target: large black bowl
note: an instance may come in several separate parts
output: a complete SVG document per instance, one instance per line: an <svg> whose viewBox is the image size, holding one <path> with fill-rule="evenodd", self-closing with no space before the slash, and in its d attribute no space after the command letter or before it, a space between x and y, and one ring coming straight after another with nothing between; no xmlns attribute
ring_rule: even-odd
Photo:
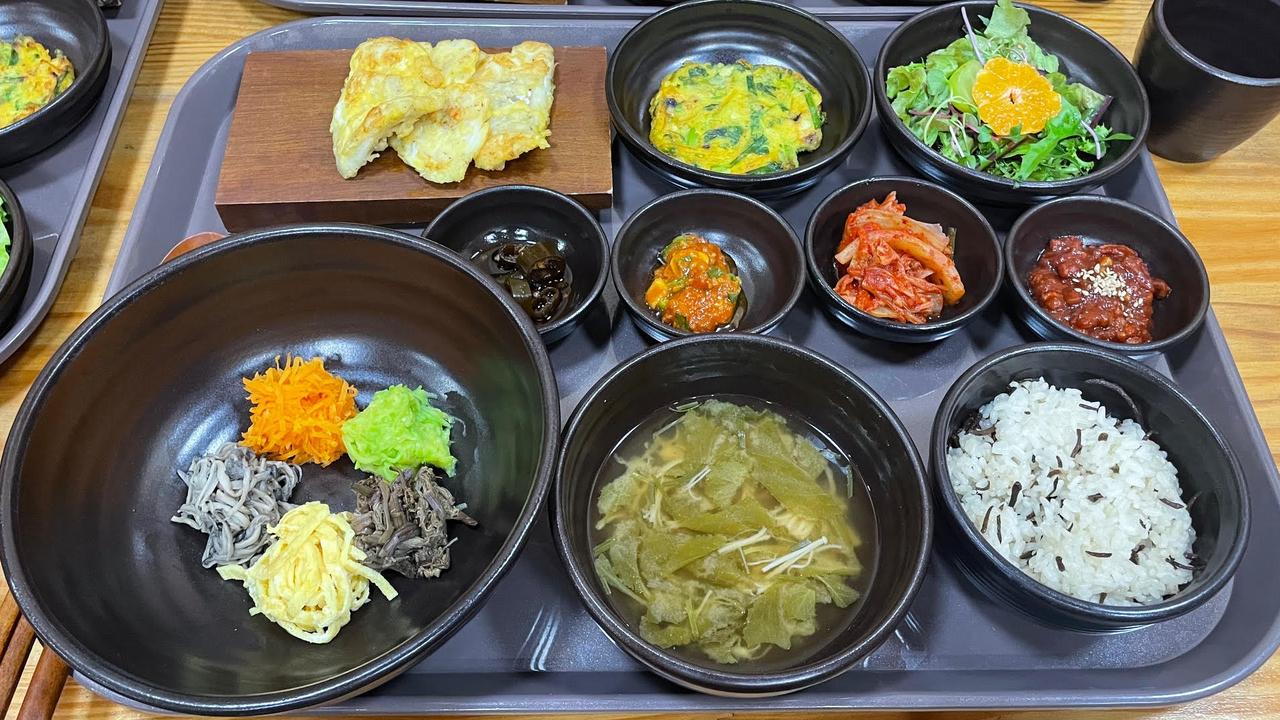
<svg viewBox="0 0 1280 720"><path fill-rule="evenodd" d="M559 426L557 390L545 349L528 318L492 281L446 249L394 231L353 225L314 225L276 228L234 236L162 265L111 298L77 329L38 376L15 420L0 466L0 551L15 597L41 639L87 679L135 701L179 713L238 715L284 712L348 696L387 680L436 648L471 616L515 559L548 491ZM326 357L328 367L359 387L363 404L372 392L393 383L425 386L460 423L453 433L459 475L447 482L480 525L459 531L450 569L432 582L390 577L401 594L394 602L375 597L327 646L302 643L262 617L251 617L244 587L200 566L205 536L169 520L186 493L175 472L194 457L238 437L248 420L240 377L260 371L281 353ZM349 484L358 474L346 458L327 468L306 465L294 502L319 499L345 510L354 505Z"/></svg>
<svg viewBox="0 0 1280 720"><path fill-rule="evenodd" d="M592 616L615 642L658 674L687 687L706 692L756 695L781 694L816 684L844 672L880 645L901 621L924 576L932 535L932 512L921 461L909 436L892 410L868 385L829 359L802 347L764 336L738 334L685 338L653 347L613 370L587 393L568 423L557 468L552 510L554 539L574 586ZM753 669L693 661L646 643L610 603L594 569L590 534L599 473L622 438L655 411L694 397L722 394L743 395L773 404L799 415L849 458L864 483L875 519L876 564L865 596L830 627L818 627L817 643L804 654L773 654Z"/></svg>
<svg viewBox="0 0 1280 720"><path fill-rule="evenodd" d="M610 263L614 283L625 306L643 332L658 341L693 335L690 331L674 328L662 322L657 313L647 307L644 298L663 248L681 233L696 233L720 246L734 263L741 280L746 309L736 330L743 332L768 333L778 326L796 303L804 287L804 272L800 243L790 225L772 209L757 200L727 191L703 189L682 191L659 197L632 214L617 233Z"/></svg>
<svg viewBox="0 0 1280 720"><path fill-rule="evenodd" d="M1005 269L1016 300L1015 309L1017 316L1042 338L1083 342L1130 355L1141 356L1161 351L1193 335L1203 324L1210 302L1210 291L1206 269L1194 247L1174 226L1146 210L1123 200L1099 196L1084 195L1058 199L1033 208L1018 219L1009 233L1004 246ZM1139 253L1154 276L1165 280L1171 287L1170 295L1153 306L1151 342L1126 344L1098 340L1061 322L1046 312L1032 296L1028 284L1028 276L1051 239L1065 235L1079 235L1087 242L1125 244Z"/></svg>
<svg viewBox="0 0 1280 720"><path fill-rule="evenodd" d="M32 236L21 205L9 186L0 180L0 197L6 217L5 227L11 240L8 250L9 262L0 274L0 329L3 329L18 311L26 294L32 270L34 252Z"/></svg>
<svg viewBox="0 0 1280 720"><path fill-rule="evenodd" d="M573 278L573 296L568 310L550 321L536 325L545 342L552 343L569 335L601 294L608 275L609 244L604 231L593 213L571 198L553 190L526 184L494 187L472 193L454 202L433 220L423 234L426 238L446 246L468 259L491 249L523 231L534 231L557 240Z"/></svg>
<svg viewBox="0 0 1280 720"><path fill-rule="evenodd" d="M1003 259L999 242L989 222L975 207L955 193L927 181L903 177L881 177L858 181L837 190L819 203L808 224L804 241L805 259L810 283L826 309L838 320L869 336L896 342L920 343L940 340L956 333L988 306L998 293L1002 280ZM834 259L848 215L869 200L882 201L891 192L897 192L897 199L907 206L907 216L922 222L939 224L956 232L954 260L966 292L957 304L945 307L938 319L917 325L878 318L855 308L834 292L834 287L839 277Z"/></svg>
<svg viewBox="0 0 1280 720"><path fill-rule="evenodd" d="M777 196L797 192L811 186L839 163L861 135L869 120L871 103L870 73L849 40L821 19L793 5L765 0L691 0L658 12L629 30L610 55L606 77L606 99L617 134L639 159L673 183L686 187L709 186L765 196ZM707 171L675 160L655 149L649 141L649 103L665 77L686 62L732 63L742 58L753 63L781 65L801 73L820 91L827 116L820 148L799 155L799 167L788 171L751 175L737 175Z"/></svg>
<svg viewBox="0 0 1280 720"><path fill-rule="evenodd" d="M29 35L53 52L60 49L73 64L75 78L70 87L47 105L26 118L0 129L0 166L11 164L27 158L60 140L84 120L96 104L107 82L111 61L111 46L107 25L94 0L11 0L0 4L0 40L9 40L18 35Z"/></svg>
<svg viewBox="0 0 1280 720"><path fill-rule="evenodd" d="M1062 15L1031 5L1017 4L1030 14L1030 36L1046 51L1060 58L1060 70L1073 82L1080 82L1115 99L1101 121L1107 126L1134 136L1134 140L1110 142L1106 155L1089 174L1076 178L1049 182L1017 182L963 166L940 155L917 138L896 115L884 88L889 69L923 59L929 52L942 48L966 32L960 10L965 9L971 22L981 24L978 17L988 17L995 3L983 0L950 3L921 13L899 26L885 42L878 57L872 80L875 107L888 141L902 157L918 171L974 199L1006 205L1026 205L1096 187L1125 168L1141 153L1151 118L1146 92L1131 64L1119 50L1089 28Z"/></svg>
<svg viewBox="0 0 1280 720"><path fill-rule="evenodd" d="M934 422L930 444L933 487L939 508L939 545L946 548L964 574L985 593L1043 623L1085 632L1108 632L1142 626L1180 616L1207 602L1230 580L1246 547L1250 519L1249 502L1241 469L1231 448L1203 415L1167 378L1128 357L1085 345L1038 343L1000 351L982 360L965 372L945 394ZM1057 387L1077 387L1087 401L1102 403L1113 417L1133 419L1150 432L1177 469L1184 498L1198 497L1189 510L1197 538L1193 550L1204 562L1187 586L1166 601L1146 606L1115 606L1080 600L1040 584L997 553L968 519L953 490L945 459L950 440L973 413L997 395L1007 391L1010 381L1042 378ZM1123 389L1123 395L1108 387L1108 383Z"/></svg>

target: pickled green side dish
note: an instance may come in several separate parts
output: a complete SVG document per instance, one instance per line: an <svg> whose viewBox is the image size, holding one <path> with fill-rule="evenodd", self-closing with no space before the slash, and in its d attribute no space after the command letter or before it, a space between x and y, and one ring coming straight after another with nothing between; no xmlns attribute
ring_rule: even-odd
<svg viewBox="0 0 1280 720"><path fill-rule="evenodd" d="M818 631L818 606L849 607L861 596L850 584L864 570L855 550L862 544L848 511L853 479L775 412L712 399L685 410L677 419L656 431L637 456L619 458L623 473L603 486L597 499L599 542L593 550L595 569L608 593L620 593L640 608L637 630L646 641L664 648L693 646L715 662L732 664L761 658L775 647L790 651L795 641Z"/></svg>

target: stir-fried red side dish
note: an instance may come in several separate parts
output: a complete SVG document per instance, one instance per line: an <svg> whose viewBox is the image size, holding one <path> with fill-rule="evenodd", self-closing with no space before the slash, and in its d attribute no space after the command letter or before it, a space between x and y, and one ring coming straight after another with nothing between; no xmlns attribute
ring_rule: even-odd
<svg viewBox="0 0 1280 720"><path fill-rule="evenodd" d="M953 244L940 225L924 223L905 216L907 206L897 201L896 192L892 192L881 202L870 200L848 216L835 258L837 270L841 275L833 290L854 307L873 316L905 323L920 324L940 315L945 306L957 303L966 292L953 260Z"/></svg>

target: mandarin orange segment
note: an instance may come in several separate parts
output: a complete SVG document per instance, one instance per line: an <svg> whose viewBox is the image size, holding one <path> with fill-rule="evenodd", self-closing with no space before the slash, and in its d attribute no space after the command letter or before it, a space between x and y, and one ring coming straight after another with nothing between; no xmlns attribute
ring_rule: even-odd
<svg viewBox="0 0 1280 720"><path fill-rule="evenodd" d="M1061 98L1053 88L1050 81L1029 64L1015 62L1003 57L992 57L977 74L972 91L972 97L978 109L978 117L998 135L1009 135L1015 127L1020 127L1021 133L1028 134L1043 130L1047 122L1061 111Z"/></svg>

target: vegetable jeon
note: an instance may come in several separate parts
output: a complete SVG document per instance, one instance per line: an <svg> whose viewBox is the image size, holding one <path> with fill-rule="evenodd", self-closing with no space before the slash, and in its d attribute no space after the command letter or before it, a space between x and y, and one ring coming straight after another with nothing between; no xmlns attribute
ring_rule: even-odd
<svg viewBox="0 0 1280 720"><path fill-rule="evenodd" d="M896 115L917 138L944 157L963 166L1017 181L1052 181L1069 179L1088 174L1105 154L1109 143L1133 138L1100 123L1112 99L1079 82L1070 82L1061 70L1058 58L1039 47L1029 36L1030 15L1009 0L998 0L982 31L975 30L966 13L967 34L919 61L890 69L884 85Z"/></svg>
<svg viewBox="0 0 1280 720"><path fill-rule="evenodd" d="M75 73L71 62L60 50L50 51L39 42L28 36L22 35L8 41L0 40L0 129L14 124L41 109L67 90L74 81Z"/></svg>
<svg viewBox="0 0 1280 720"><path fill-rule="evenodd" d="M774 646L790 651L795 640L816 633L818 605L851 606L860 596L849 584L863 569L855 551L861 542L851 523L846 495L853 479L846 474L838 480L832 464L811 441L795 433L778 413L711 399L689 410L655 433L638 456L618 457L625 470L600 490L597 503L602 541L593 550L596 572L608 592L627 597L639 607L638 631L645 640L661 647L693 646L716 662L732 664L761 657Z"/></svg>
<svg viewBox="0 0 1280 720"><path fill-rule="evenodd" d="M803 76L790 69L772 65L754 65L742 60L735 63L686 63L665 78L650 103L651 126L649 138L655 149L677 160L710 171L733 174L755 174L784 171L798 167L798 153L818 149L822 139L821 127L825 119L820 92Z"/></svg>

